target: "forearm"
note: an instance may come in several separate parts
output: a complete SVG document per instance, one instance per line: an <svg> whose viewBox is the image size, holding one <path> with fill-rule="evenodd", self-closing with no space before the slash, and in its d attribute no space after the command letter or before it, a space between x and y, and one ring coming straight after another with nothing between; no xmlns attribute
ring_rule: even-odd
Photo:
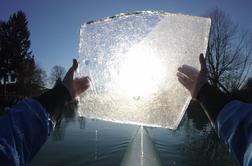
<svg viewBox="0 0 252 166"><path fill-rule="evenodd" d="M5 126L0 129L0 147L5 147L0 149L0 163L6 165L27 165L45 142L52 131L54 125L49 117L47 112L43 106L37 101L32 99L27 99L19 102L15 105L6 110L6 114L0 117L0 126ZM12 163L18 163L16 164L10 164Z"/></svg>
<svg viewBox="0 0 252 166"><path fill-rule="evenodd" d="M227 144L229 148L236 156L242 166L243 162L247 163L251 162L252 151L250 150L249 146L252 146L251 142L252 142L251 128L252 124L252 105L238 101L217 89L213 87L206 83L200 90L197 97L198 100L214 126L219 137ZM246 158L245 153L249 154L251 156Z"/></svg>
<svg viewBox="0 0 252 166"><path fill-rule="evenodd" d="M242 102L237 100L233 100L224 106L224 107L219 114L216 120L215 125L216 130L220 138L227 144L229 148L236 156L241 165L251 165L252 159L252 106L251 104L245 103ZM251 163L249 164L244 164L246 163Z"/></svg>

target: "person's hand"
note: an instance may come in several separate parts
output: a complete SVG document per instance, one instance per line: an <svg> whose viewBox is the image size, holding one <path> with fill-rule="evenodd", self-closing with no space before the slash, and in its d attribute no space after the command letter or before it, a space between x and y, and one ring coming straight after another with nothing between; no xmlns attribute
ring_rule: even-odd
<svg viewBox="0 0 252 166"><path fill-rule="evenodd" d="M86 90L87 90L90 85L90 81L89 77L85 77L77 78L73 79L74 73L78 67L78 63L76 59L73 59L73 64L68 71L65 76L63 80L63 83L68 90L70 94L72 99L73 99L77 96L84 92Z"/></svg>
<svg viewBox="0 0 252 166"><path fill-rule="evenodd" d="M201 65L201 69L199 72L196 68L186 65L182 65L182 66L178 68L177 76L180 83L191 93L192 99L196 100L197 95L202 86L207 83L208 76L207 78L208 73L204 56L202 55L204 54L200 54L199 59Z"/></svg>

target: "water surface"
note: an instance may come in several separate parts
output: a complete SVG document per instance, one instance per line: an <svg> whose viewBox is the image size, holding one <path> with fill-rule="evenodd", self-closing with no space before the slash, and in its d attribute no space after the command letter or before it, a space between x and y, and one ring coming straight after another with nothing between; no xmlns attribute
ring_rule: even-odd
<svg viewBox="0 0 252 166"><path fill-rule="evenodd" d="M125 153L131 138L136 132L139 126L115 123L97 120L92 120L78 117L64 118L61 124L52 134L47 142L33 160L31 166L75 165L74 166L80 165L103 166L115 166L119 165ZM189 107L180 125L177 130L172 130L160 128L148 128L149 133L154 142L157 151L161 159L163 165L168 166L172 165L191 166L213 166L234 166L238 165L236 160L223 144L218 138L210 125L203 112L197 105L194 105Z"/></svg>

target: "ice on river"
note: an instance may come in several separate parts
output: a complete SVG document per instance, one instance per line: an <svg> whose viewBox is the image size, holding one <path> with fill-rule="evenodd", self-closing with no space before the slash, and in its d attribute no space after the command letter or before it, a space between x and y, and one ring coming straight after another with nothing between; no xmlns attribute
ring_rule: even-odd
<svg viewBox="0 0 252 166"><path fill-rule="evenodd" d="M91 88L79 97L79 102L78 113L82 116L124 123L130 123L148 126L176 129L182 118L190 100L189 94L183 86L178 81L176 75L178 65L187 64L199 68L198 57L200 53L205 53L207 47L208 37L211 21L207 18L161 12L145 11L125 14L119 14L115 16L83 24L80 29L79 56L79 67L76 76L90 76L92 83Z"/></svg>

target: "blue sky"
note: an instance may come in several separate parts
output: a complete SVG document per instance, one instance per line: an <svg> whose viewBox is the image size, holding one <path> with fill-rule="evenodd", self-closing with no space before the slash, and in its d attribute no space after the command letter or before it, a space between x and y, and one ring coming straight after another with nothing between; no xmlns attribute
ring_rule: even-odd
<svg viewBox="0 0 252 166"><path fill-rule="evenodd" d="M31 48L35 56L36 60L44 70L49 71L55 65L61 65L67 68L71 65L72 59L78 57L78 51L79 29L81 24L88 21L101 18L123 12L137 11L142 10L161 10L169 12L178 12L198 16L203 15L208 11L216 7L226 12L234 22L239 24L242 29L252 31L252 24L251 20L252 16L252 0L171 0L70 0L0 0L0 20L7 20L11 14L18 10L23 10L27 15L29 23L29 29L31 33Z"/></svg>

